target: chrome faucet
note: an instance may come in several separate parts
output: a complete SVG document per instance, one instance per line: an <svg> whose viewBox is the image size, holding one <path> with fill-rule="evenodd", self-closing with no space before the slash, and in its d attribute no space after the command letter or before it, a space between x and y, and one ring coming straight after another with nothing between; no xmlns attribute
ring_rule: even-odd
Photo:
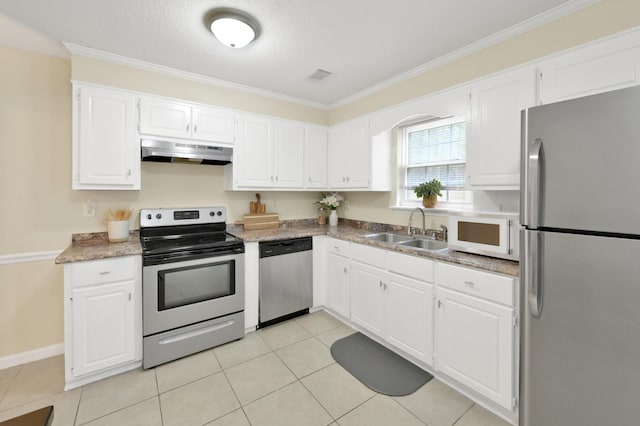
<svg viewBox="0 0 640 426"><path fill-rule="evenodd" d="M440 227L442 230L442 236L443 236L442 240L446 242L448 241L448 230L447 226L443 225L440 225Z"/></svg>
<svg viewBox="0 0 640 426"><path fill-rule="evenodd" d="M412 227L412 223L414 212L419 211L422 215L422 234L424 234L426 229L425 224L425 214L424 212L421 208L417 207L411 212L409 219L409 222L407 231L407 235L414 236L415 232L414 228Z"/></svg>

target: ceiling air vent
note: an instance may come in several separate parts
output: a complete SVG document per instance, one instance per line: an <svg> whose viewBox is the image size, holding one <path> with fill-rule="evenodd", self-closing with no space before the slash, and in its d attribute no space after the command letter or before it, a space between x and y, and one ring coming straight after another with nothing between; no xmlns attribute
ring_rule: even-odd
<svg viewBox="0 0 640 426"><path fill-rule="evenodd" d="M322 80L332 74L330 71L328 71L321 69L317 69L308 76L308 78L314 80L318 81Z"/></svg>

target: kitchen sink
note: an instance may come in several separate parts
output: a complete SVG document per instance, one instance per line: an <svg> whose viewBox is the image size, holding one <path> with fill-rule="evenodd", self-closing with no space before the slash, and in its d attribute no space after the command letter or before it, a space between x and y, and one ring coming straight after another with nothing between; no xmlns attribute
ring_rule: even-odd
<svg viewBox="0 0 640 426"><path fill-rule="evenodd" d="M419 249L435 251L445 249L447 248L447 242L445 241L435 240L423 238L418 238L407 235L398 234L386 232L378 233L364 235L363 238L370 240L385 242L405 246L418 248Z"/></svg>
<svg viewBox="0 0 640 426"><path fill-rule="evenodd" d="M417 238L415 239L407 240L398 242L399 245L415 247L417 248L434 251L445 249L448 247L448 243L446 241L426 239Z"/></svg>
<svg viewBox="0 0 640 426"><path fill-rule="evenodd" d="M392 243L399 243L405 241L412 240L413 238L411 236L384 232L383 233L379 233L364 235L363 238L371 240Z"/></svg>

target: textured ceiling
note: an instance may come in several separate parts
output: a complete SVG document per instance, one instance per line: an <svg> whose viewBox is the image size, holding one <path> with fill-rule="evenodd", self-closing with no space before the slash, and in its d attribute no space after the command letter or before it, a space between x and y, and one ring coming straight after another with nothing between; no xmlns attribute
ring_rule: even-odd
<svg viewBox="0 0 640 426"><path fill-rule="evenodd" d="M38 0L0 0L0 12L56 41L66 42L272 92L313 103L330 105L500 31L513 26L555 7L569 2L565 0L313 0ZM258 39L244 49L230 49L219 43L205 27L202 17L216 7L234 7L249 13L260 22L261 33ZM333 74L320 82L306 78L318 67L329 71Z"/></svg>

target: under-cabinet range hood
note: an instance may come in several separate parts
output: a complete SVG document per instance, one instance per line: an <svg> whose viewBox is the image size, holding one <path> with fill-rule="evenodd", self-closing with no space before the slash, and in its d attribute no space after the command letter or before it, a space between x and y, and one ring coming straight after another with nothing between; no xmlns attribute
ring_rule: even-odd
<svg viewBox="0 0 640 426"><path fill-rule="evenodd" d="M206 145L149 139L141 139L141 157L142 161L166 162L199 164L218 165L223 165L231 163L232 159L233 149L229 147Z"/></svg>

